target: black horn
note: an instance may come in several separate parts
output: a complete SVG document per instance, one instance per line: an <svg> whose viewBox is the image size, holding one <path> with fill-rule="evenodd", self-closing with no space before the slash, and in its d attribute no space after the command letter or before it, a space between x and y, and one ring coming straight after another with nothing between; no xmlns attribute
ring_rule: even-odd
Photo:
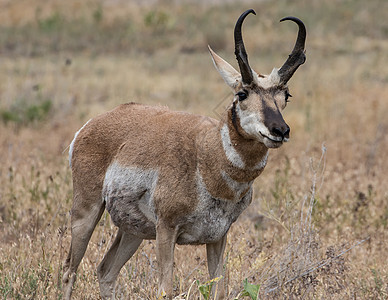
<svg viewBox="0 0 388 300"><path fill-rule="evenodd" d="M256 15L255 11L253 9L249 9L242 14L237 21L235 27L234 31L235 47L235 53L239 66L242 78L243 83L249 85L253 80L253 74L248 62L248 58L242 37L241 28L244 20L248 14L252 13Z"/></svg>
<svg viewBox="0 0 388 300"><path fill-rule="evenodd" d="M304 23L299 19L295 17L286 17L282 19L281 18L280 22L287 20L291 20L297 24L299 28L298 34L294 48L286 61L283 65L279 70L278 73L280 77L280 82L285 85L300 65L304 63L306 59L305 52L306 29Z"/></svg>

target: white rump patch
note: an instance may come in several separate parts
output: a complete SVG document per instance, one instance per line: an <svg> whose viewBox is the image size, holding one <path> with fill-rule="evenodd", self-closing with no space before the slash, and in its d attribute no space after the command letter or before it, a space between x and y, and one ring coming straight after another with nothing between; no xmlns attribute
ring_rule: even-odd
<svg viewBox="0 0 388 300"><path fill-rule="evenodd" d="M229 129L227 125L225 123L221 129L221 138L223 146L224 151L228 160L232 163L232 165L241 169L245 168L245 164L239 154L233 146L230 138Z"/></svg>
<svg viewBox="0 0 388 300"><path fill-rule="evenodd" d="M78 135L82 130L91 120L91 119L89 120L76 132L72 141L69 147L69 164L70 168L72 166L71 163L72 157L74 146L75 141Z"/></svg>

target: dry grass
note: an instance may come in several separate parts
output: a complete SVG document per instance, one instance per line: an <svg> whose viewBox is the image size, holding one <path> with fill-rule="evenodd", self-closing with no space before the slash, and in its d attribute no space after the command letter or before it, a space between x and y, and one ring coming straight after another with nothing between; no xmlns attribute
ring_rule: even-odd
<svg viewBox="0 0 388 300"><path fill-rule="evenodd" d="M156 5L129 4L125 1L53 1L32 0L26 1L1 1L0 6L0 52L1 56L0 83L0 299L61 299L61 266L70 244L69 213L72 193L71 175L64 152L74 133L87 119L127 101L167 105L174 109L215 116L228 102L229 91L213 68L205 46L209 43L234 65L232 31L235 19L244 8L254 7L259 17L248 18L244 31L251 64L264 74L283 63L294 42L296 28L291 24L280 24L276 21L287 15L295 15L305 20L308 30L307 61L289 83L293 98L284 115L293 131L291 141L280 149L271 151L269 163L263 175L256 180L255 199L250 207L231 228L227 245L225 267L230 298L237 297L242 290L245 277L251 284L260 284L259 299L388 299L387 233L388 221L388 186L386 178L388 167L388 120L388 29L384 14L388 4L385 0L359 1L338 0L327 5L322 1L265 1L252 4L219 6L184 4L162 1ZM118 286L120 299L155 299L156 277L154 243L146 241L120 274ZM79 271L74 294L78 300L99 298L96 267L110 244L116 231L105 214L92 239ZM205 247L177 246L175 276L176 294L187 293L194 280L207 281ZM198 299L200 295L195 283L190 292L190 299ZM327 149L322 159L322 145Z"/></svg>

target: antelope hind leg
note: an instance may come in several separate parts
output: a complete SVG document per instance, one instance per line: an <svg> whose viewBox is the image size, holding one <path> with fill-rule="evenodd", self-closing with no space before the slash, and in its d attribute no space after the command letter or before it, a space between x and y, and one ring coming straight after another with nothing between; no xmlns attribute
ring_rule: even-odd
<svg viewBox="0 0 388 300"><path fill-rule="evenodd" d="M76 278L76 272L81 261L84 255L89 241L97 223L100 219L105 208L104 204L102 202L101 205L95 207L86 213L80 213L73 210L72 212L71 229L71 244L68 256L63 266L63 279L62 277L64 298L66 300L71 300L72 288Z"/></svg>
<svg viewBox="0 0 388 300"><path fill-rule="evenodd" d="M133 255L141 244L142 239L124 232L119 229L116 237L112 245L109 250L104 257L102 261L98 267L98 277L100 288L100 292L102 299L115 299L115 283L118 275L121 269L124 265Z"/></svg>

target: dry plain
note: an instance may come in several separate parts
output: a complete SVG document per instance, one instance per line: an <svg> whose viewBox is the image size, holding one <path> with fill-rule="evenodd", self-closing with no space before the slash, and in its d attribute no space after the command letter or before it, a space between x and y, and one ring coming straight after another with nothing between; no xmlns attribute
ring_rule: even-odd
<svg viewBox="0 0 388 300"><path fill-rule="evenodd" d="M388 299L388 293L388 53L388 25L384 11L388 12L388 2L384 0L284 1L261 1L224 4L220 1L208 4L191 1L148 1L142 2L78 0L60 1L27 0L0 1L0 299L61 299L61 267L70 243L71 174L67 159L67 148L74 134L88 119L125 102L133 101L217 117L230 103L232 95L213 67L207 48L208 44L236 67L233 51L233 27L236 19L246 8L254 8L258 15L247 18L243 32L251 66L265 75L283 63L291 49L296 36L296 25L277 22L284 16L293 15L303 19L308 29L306 62L289 82L292 98L283 115L291 128L291 141L278 150L271 150L267 168L256 181L253 203L231 228L226 250L225 267L229 298L244 298L243 281L259 286L259 299ZM120 273L117 290L120 299L155 299L157 282L154 242L146 240ZM74 295L76 299L99 299L96 268L111 243L116 230L105 213L93 236L79 271ZM198 288L208 281L204 246L176 246L174 287L177 295L184 294L189 300L203 297Z"/></svg>

